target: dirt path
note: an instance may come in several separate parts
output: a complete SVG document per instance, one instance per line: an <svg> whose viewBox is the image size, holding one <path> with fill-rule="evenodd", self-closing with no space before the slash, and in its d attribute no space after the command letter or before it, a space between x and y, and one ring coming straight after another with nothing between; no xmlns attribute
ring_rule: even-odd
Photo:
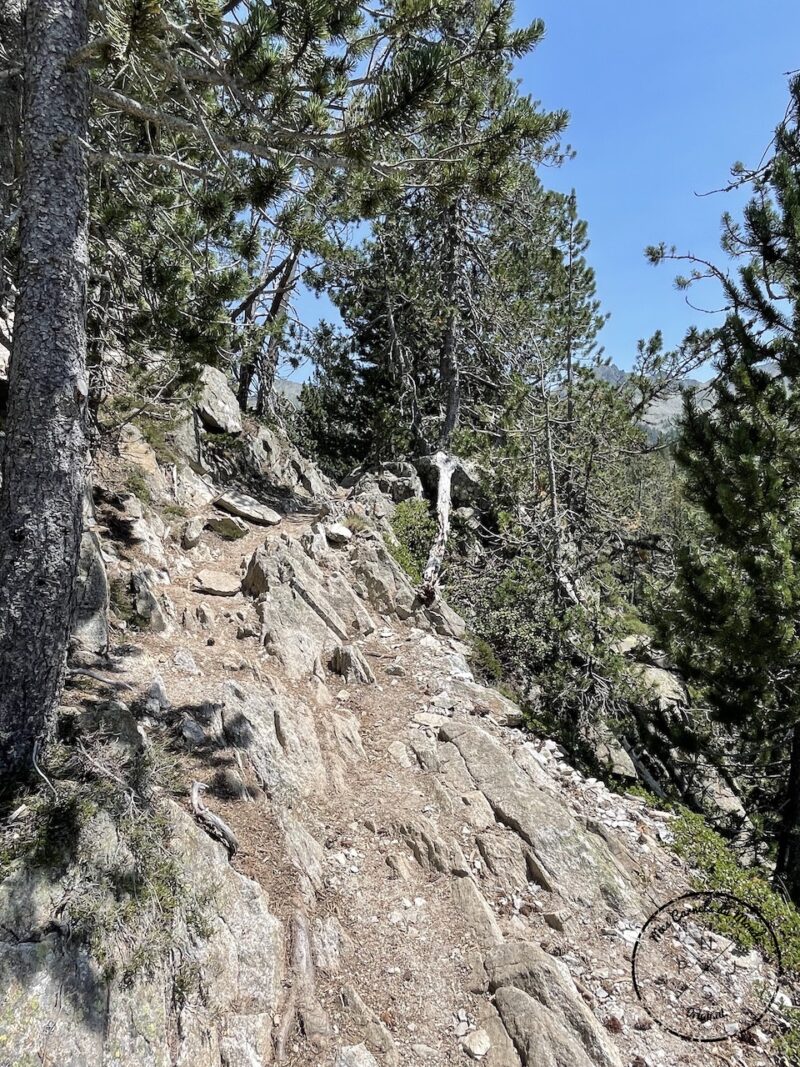
<svg viewBox="0 0 800 1067"><path fill-rule="evenodd" d="M216 794L209 802L240 840L233 867L260 884L289 935L284 995L275 1019L276 1036L285 1029L284 1059L294 1067L426 1067L468 1063L463 1044L482 1034L491 1045L477 1058L488 1067L535 1066L522 1021L516 1033L511 1015L499 1016L488 969L498 953L528 946L558 989L530 999L537 983L522 976L508 980L528 999L533 1030L580 1017L579 1038L563 1037L573 1059L541 1061L600 1067L695 1067L716 1061L747 1067L771 1063L760 1037L753 1044L731 1043L723 1061L654 1027L635 997L630 970L631 948L646 914L688 887L687 871L661 844L670 835L665 820L636 799L619 797L569 768L555 750L494 722L491 714L455 690L469 675L462 645L368 605L376 629L352 638L375 674L374 684L347 683L322 667L310 677L295 677L262 645L255 602L241 593L223 598L193 591L194 576L203 566L241 577L248 560L265 542L277 552L294 551L311 526L308 516L289 516L271 530L255 528L236 543L205 533L199 547L185 553L168 542L169 583L162 587L171 604L173 624L169 632L136 634L143 655L130 667L144 686L158 673L172 702L167 727L187 792L193 780L213 781L223 772L238 776L247 792L244 798ZM193 742L190 726L224 719L231 686L258 706L271 740L258 764L260 735L240 750L217 724L214 744ZM364 594L346 549L330 550L318 559L319 599L329 578L339 575ZM520 790L531 802L515 815L514 800ZM559 1015L548 1001L568 998ZM269 783L288 778L293 790Z"/></svg>

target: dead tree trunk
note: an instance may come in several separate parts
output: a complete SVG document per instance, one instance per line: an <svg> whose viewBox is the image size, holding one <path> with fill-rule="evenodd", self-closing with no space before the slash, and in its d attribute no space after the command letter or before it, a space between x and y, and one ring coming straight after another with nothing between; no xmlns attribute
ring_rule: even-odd
<svg viewBox="0 0 800 1067"><path fill-rule="evenodd" d="M449 533L452 489L452 477L456 464L453 456L443 451L439 451L432 458L438 474L436 518L437 516L437 533L430 550L423 576L421 591L421 597L427 603L432 602L435 598L446 551Z"/></svg>
<svg viewBox="0 0 800 1067"><path fill-rule="evenodd" d="M444 398L444 412L439 449L432 458L438 473L437 496L437 533L432 545L423 574L420 596L428 604L435 599L448 542L450 525L452 475L457 463L450 451L451 437L459 423L461 398L461 378L459 358L460 322L459 291L461 255L461 239L458 204L453 204L448 211L446 234L444 283L448 309L446 326L440 357L440 385Z"/></svg>
<svg viewBox="0 0 800 1067"><path fill-rule="evenodd" d="M22 131L23 165L21 195L19 282L12 349L0 516L0 771L21 772L31 765L36 748L51 735L63 683L81 535L86 456L85 410L87 397L85 311L88 252L88 205L85 143L88 129L89 85L86 71L69 65L69 58L88 42L86 0L28 0Z"/></svg>

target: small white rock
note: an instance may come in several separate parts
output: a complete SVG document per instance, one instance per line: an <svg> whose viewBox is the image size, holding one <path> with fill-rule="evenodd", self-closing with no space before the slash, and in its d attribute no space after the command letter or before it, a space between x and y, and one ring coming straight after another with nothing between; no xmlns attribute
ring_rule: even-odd
<svg viewBox="0 0 800 1067"><path fill-rule="evenodd" d="M484 1029L479 1029L464 1037L461 1042L462 1047L469 1057L475 1060L479 1060L486 1056L491 1049L491 1042L488 1034Z"/></svg>
<svg viewBox="0 0 800 1067"><path fill-rule="evenodd" d="M347 527L342 524L337 523L333 523L325 526L325 533L328 540L331 544L338 545L342 545L348 543L353 537L352 531Z"/></svg>

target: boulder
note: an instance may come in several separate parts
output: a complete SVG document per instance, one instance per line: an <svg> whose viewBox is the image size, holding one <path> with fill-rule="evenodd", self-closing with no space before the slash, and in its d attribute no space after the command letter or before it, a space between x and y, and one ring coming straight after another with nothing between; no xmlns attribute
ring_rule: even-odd
<svg viewBox="0 0 800 1067"><path fill-rule="evenodd" d="M262 887L232 869L224 850L197 827L175 803L165 808L173 830L169 853L179 872L180 884L192 887L185 904L194 921L192 937L185 937L180 954L161 962L148 959L151 969L123 981L92 961L78 937L69 936L68 909L89 875L99 908L113 915L119 903L105 887L121 877L120 861L125 859L112 819L96 816L81 835L78 847L81 859L56 872L41 867L21 869L0 883L0 982L3 1009L0 1013L0 1063L19 1066L40 1061L39 1050L47 1049L46 1061L64 1067L105 1064L111 1067L162 1067L174 1063L227 1067L272 1062L272 1019L279 1006L284 980L285 949L282 923L271 914ZM115 967L124 964L117 939L109 937L106 947ZM181 999L173 997L179 983Z"/></svg>
<svg viewBox="0 0 800 1067"><path fill-rule="evenodd" d="M118 447L120 458L127 463L133 465L142 471L149 487L158 496L166 496L168 492L167 481L159 465L156 453L138 428L129 422L120 431Z"/></svg>
<svg viewBox="0 0 800 1067"><path fill-rule="evenodd" d="M136 612L155 632L168 633L172 628L171 620L175 617L174 607L166 595L158 591L158 585L163 584L161 577L151 566L145 566L133 572L131 578Z"/></svg>
<svg viewBox="0 0 800 1067"><path fill-rule="evenodd" d="M414 815L398 827L399 836L406 842L420 866L433 873L452 874L464 879L469 873L470 869L459 843L454 839L447 839L441 836L430 820L423 815Z"/></svg>
<svg viewBox="0 0 800 1067"><path fill-rule="evenodd" d="M374 684L376 679L370 666L358 648L352 645L338 645L334 651L330 661L330 667L333 672L343 677L348 682L358 682L364 684Z"/></svg>
<svg viewBox="0 0 800 1067"><path fill-rule="evenodd" d="M338 645L346 644L352 634L365 634L374 630L374 624L346 581L336 574L327 577L294 538L284 535L276 539L269 539L254 552L249 562L242 585L244 593L258 599L257 607L266 646L284 665L291 678L308 677L311 673L323 678L323 664L328 663Z"/></svg>
<svg viewBox="0 0 800 1067"><path fill-rule="evenodd" d="M208 477L197 473L189 465L181 465L176 467L176 492L178 503L194 508L201 508L210 504L218 494L218 490Z"/></svg>
<svg viewBox="0 0 800 1067"><path fill-rule="evenodd" d="M85 651L100 653L107 651L109 638L108 627L109 587L99 539L93 531L87 531L82 535L76 586L76 607L73 621L72 644Z"/></svg>
<svg viewBox="0 0 800 1067"><path fill-rule="evenodd" d="M484 950L502 943L503 939L498 922L487 902L472 877L462 877L455 880L450 884L455 907L469 928L475 943Z"/></svg>
<svg viewBox="0 0 800 1067"><path fill-rule="evenodd" d="M289 440L286 436L273 430L262 427L257 433L252 445L252 455L258 470L276 487L286 492L312 498L320 498L330 495L333 487L312 462L305 458Z"/></svg>
<svg viewBox="0 0 800 1067"><path fill-rule="evenodd" d="M328 779L312 711L307 705L286 695L255 686L246 688L235 682L225 682L221 689L221 742L241 752L244 759L249 762L259 783L273 797L287 805L316 791L325 789Z"/></svg>
<svg viewBox="0 0 800 1067"><path fill-rule="evenodd" d="M448 684L452 694L477 714L490 716L499 725L509 727L518 727L524 724L524 715L521 709L513 702L494 689L483 686L476 682L459 679L451 679Z"/></svg>
<svg viewBox="0 0 800 1067"><path fill-rule="evenodd" d="M235 596L241 589L241 580L236 576L207 568L198 572L194 579L193 587L196 592L219 596Z"/></svg>
<svg viewBox="0 0 800 1067"><path fill-rule="evenodd" d="M352 488L356 499L367 501L377 499L378 495L388 498L394 505L408 499L423 498L423 489L419 476L412 464L405 462L391 462L382 464L376 468L358 467L345 478L342 483L345 488Z"/></svg>
<svg viewBox="0 0 800 1067"><path fill-rule="evenodd" d="M312 524L309 531L301 537L301 542L306 552L313 561L318 562L326 556L328 549L328 544L324 527L321 523L317 522Z"/></svg>
<svg viewBox="0 0 800 1067"><path fill-rule="evenodd" d="M205 520L200 516L195 516L187 521L184 525L181 535L181 544L183 548L187 550L196 547L200 542L203 530L205 526Z"/></svg>
<svg viewBox="0 0 800 1067"><path fill-rule="evenodd" d="M368 1050L365 1044L362 1043L354 1046L344 1046L338 1051L335 1063L335 1067L378 1067L378 1063L372 1054Z"/></svg>
<svg viewBox="0 0 800 1067"><path fill-rule="evenodd" d="M281 517L277 512L248 495L234 490L229 490L217 498L214 502L215 506L224 511L258 525L272 526L281 523Z"/></svg>
<svg viewBox="0 0 800 1067"><path fill-rule="evenodd" d="M433 604L426 608L426 614L437 633L441 635L461 640L466 636L466 624L462 617L442 599L438 598Z"/></svg>
<svg viewBox="0 0 800 1067"><path fill-rule="evenodd" d="M98 490L95 496L99 497L98 516L98 523L107 529L113 538L129 546L135 545L140 553L146 556L160 567L166 566L166 558L164 550L164 542L167 532L167 527L157 513L151 508L147 508L133 493L111 494Z"/></svg>
<svg viewBox="0 0 800 1067"><path fill-rule="evenodd" d="M630 755L619 741L607 727L588 727L585 732L585 737L600 765L609 773L618 778L634 781L638 778L637 770Z"/></svg>
<svg viewBox="0 0 800 1067"><path fill-rule="evenodd" d="M644 906L625 883L611 856L592 834L583 829L566 807L553 805L552 795L536 785L502 745L485 731L474 726L448 719L439 728L439 739L452 742L458 750L475 785L486 797L498 821L514 830L529 848L529 867L536 868L538 881L549 891L558 891L578 906L591 906L600 901L630 915L642 915Z"/></svg>
<svg viewBox="0 0 800 1067"><path fill-rule="evenodd" d="M222 432L232 434L240 434L242 430L241 416L237 399L228 384L227 378L223 372L216 368L208 366L203 369L199 379L200 391L196 406L197 412L205 428L214 432Z"/></svg>
<svg viewBox="0 0 800 1067"><path fill-rule="evenodd" d="M679 706L685 706L688 702L688 696L684 685L674 672L650 665L637 667L644 686L651 692L654 705L660 712L666 713Z"/></svg>
<svg viewBox="0 0 800 1067"><path fill-rule="evenodd" d="M517 988L501 988L496 995L495 1002L503 1024L515 1047L522 1057L522 1063L541 1067L597 1067L575 1038L554 1013Z"/></svg>
<svg viewBox="0 0 800 1067"><path fill-rule="evenodd" d="M410 618L415 612L416 606L415 593L406 574L391 556L383 544L376 541L366 541L358 540L351 549L355 573L361 584L365 598L380 612L396 614L403 619Z"/></svg>
<svg viewBox="0 0 800 1067"><path fill-rule="evenodd" d="M353 535L351 530L346 526L340 523L332 523L325 526L325 534L328 542L334 545L343 545L352 540Z"/></svg>
<svg viewBox="0 0 800 1067"><path fill-rule="evenodd" d="M470 1033L461 1039L461 1046L469 1057L474 1060L482 1060L488 1053L492 1047L489 1035L483 1028Z"/></svg>
<svg viewBox="0 0 800 1067"><path fill-rule="evenodd" d="M553 1037L558 1037L557 1045L567 1038L578 1046L573 1059L564 1063L586 1063L598 1067L621 1067L621 1060L608 1034L580 996L566 964L548 954L532 941L498 945L487 953L484 960L488 992L493 993L502 1018L517 1047L536 1047L541 1039L540 1027ZM537 1058L524 1061L539 1063ZM554 1063L560 1066L561 1061L555 1058Z"/></svg>
<svg viewBox="0 0 800 1067"><path fill-rule="evenodd" d="M229 514L217 516L217 515L210 516L207 521L206 526L220 537L226 540L237 540L245 536L250 532L250 528L242 519L235 515Z"/></svg>

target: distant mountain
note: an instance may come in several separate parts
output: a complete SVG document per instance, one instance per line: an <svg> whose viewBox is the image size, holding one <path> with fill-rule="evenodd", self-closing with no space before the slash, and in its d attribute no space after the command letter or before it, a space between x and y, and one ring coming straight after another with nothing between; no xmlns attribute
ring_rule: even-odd
<svg viewBox="0 0 800 1067"><path fill-rule="evenodd" d="M685 378L672 386L656 401L649 406L642 421L649 434L654 437L659 437L673 427L683 411L683 397L688 392L693 392L700 410L704 410L711 406L711 394L710 385L691 378ZM630 378L630 374L612 363L598 368L595 372L598 378L613 385L621 384Z"/></svg>
<svg viewBox="0 0 800 1067"><path fill-rule="evenodd" d="M682 413L684 394L688 391L694 391L700 409L704 410L711 405L710 385L687 377L672 387L667 393L649 407L642 422L652 437L657 437L666 432L671 428ZM275 381L275 391L295 407L299 407L300 398L303 382L278 377ZM612 385L619 385L629 379L629 373L611 363L596 368L595 373L599 379Z"/></svg>
<svg viewBox="0 0 800 1067"><path fill-rule="evenodd" d="M277 377L274 384L275 391L291 403L295 407L299 407L300 394L304 383L293 380L285 379Z"/></svg>

